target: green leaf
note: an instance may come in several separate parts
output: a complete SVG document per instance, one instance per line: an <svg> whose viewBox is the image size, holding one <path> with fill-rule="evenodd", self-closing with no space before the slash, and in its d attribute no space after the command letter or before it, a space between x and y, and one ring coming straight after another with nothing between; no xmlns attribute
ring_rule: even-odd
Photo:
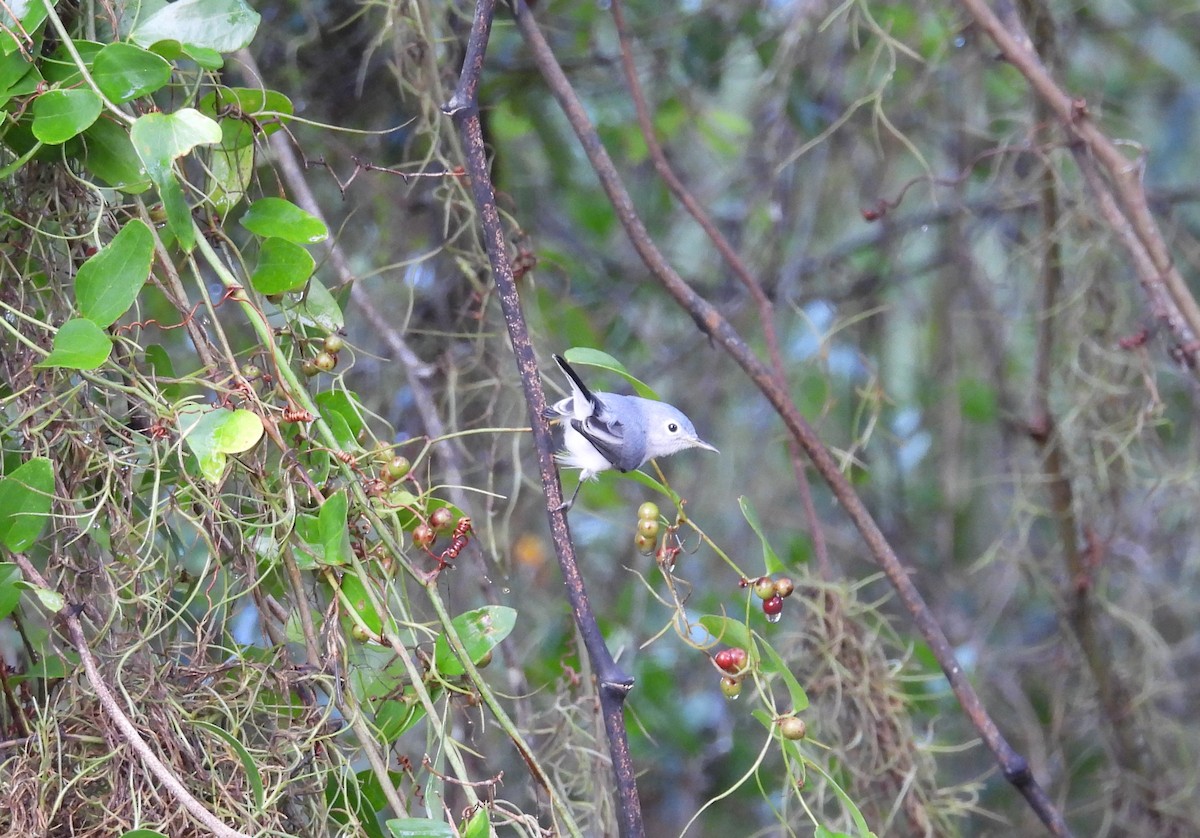
<svg viewBox="0 0 1200 838"><path fill-rule="evenodd" d="M960 408L964 417L970 421L980 423L992 422L996 417L998 412L998 400L995 388L986 382L971 378L963 378L958 381L958 393Z"/></svg>
<svg viewBox="0 0 1200 838"><path fill-rule="evenodd" d="M351 558L347 518L348 506L346 490L339 490L331 495L322 503L318 516L318 522L322 545L324 549L324 563L332 565L344 565L349 563ZM371 627L378 633L381 625Z"/></svg>
<svg viewBox="0 0 1200 838"><path fill-rule="evenodd" d="M375 723L384 742L392 743L427 715L424 706L416 699L413 691L411 701L388 700L383 702L376 712L375 717ZM407 689L405 695L410 695Z"/></svg>
<svg viewBox="0 0 1200 838"><path fill-rule="evenodd" d="M122 833L121 838L169 838L162 833L155 830L143 828L138 828Z"/></svg>
<svg viewBox="0 0 1200 838"><path fill-rule="evenodd" d="M12 563L0 563L0 619L4 619L15 609L20 597L20 590L16 583L22 579L19 567Z"/></svg>
<svg viewBox="0 0 1200 838"><path fill-rule="evenodd" d="M325 240L328 235L328 229L322 221L289 201L274 197L267 197L254 202L243 215L240 222L245 228L262 237L276 237L298 244L314 244Z"/></svg>
<svg viewBox="0 0 1200 838"><path fill-rule="evenodd" d="M233 88L221 87L201 98L197 106L201 112L219 120L223 130L222 146L232 149L253 145L256 135L266 136L280 129L284 121L294 113L294 106L288 97L276 91L259 88Z"/></svg>
<svg viewBox="0 0 1200 838"><path fill-rule="evenodd" d="M221 53L233 52L248 45L255 34L260 21L260 15L240 0L179 0L168 5L139 24L131 33L132 40L145 47L164 40L175 40L188 47L204 48Z"/></svg>
<svg viewBox="0 0 1200 838"><path fill-rule="evenodd" d="M258 812L266 811L266 799L264 785L255 759L238 739L229 732L218 726L207 722L197 720L193 722L196 727L208 731L224 741L233 750L240 760L247 776Z"/></svg>
<svg viewBox="0 0 1200 838"><path fill-rule="evenodd" d="M103 107L100 97L89 88L75 89L58 89L49 91L36 98L32 106L33 120L31 129L34 136L42 142L50 144L61 144L81 133L96 121Z"/></svg>
<svg viewBox="0 0 1200 838"><path fill-rule="evenodd" d="M463 838L488 838L491 834L490 816L486 807L481 807L474 814L466 824L462 832Z"/></svg>
<svg viewBox="0 0 1200 838"><path fill-rule="evenodd" d="M362 414L363 409L359 400L354 394L343 390L330 390L317 395L315 400L323 419L330 423L340 419L345 428L345 438L338 437L339 445L347 449L357 448L357 437L364 428L365 424Z"/></svg>
<svg viewBox="0 0 1200 838"><path fill-rule="evenodd" d="M36 0L15 0L10 2L0 5L0 23L4 24L0 31L0 53L7 55L18 51L24 46L30 53L36 55L40 53L37 34L47 15L46 5ZM25 33L35 38L32 49L24 37ZM20 21L20 27L14 24Z"/></svg>
<svg viewBox="0 0 1200 838"><path fill-rule="evenodd" d="M34 457L0 479L0 543L13 552L20 552L27 549L37 541L50 515L54 490L54 475L50 460L43 457Z"/></svg>
<svg viewBox="0 0 1200 838"><path fill-rule="evenodd" d="M251 277L251 283L256 290L265 295L279 294L301 288L312 274L315 267L315 260L302 246L281 238L267 238L263 242L260 250L258 263Z"/></svg>
<svg viewBox="0 0 1200 838"><path fill-rule="evenodd" d="M82 315L101 327L109 326L129 310L149 276L154 250L153 234L145 223L134 218L121 229L109 244L86 261L78 270L75 281L76 300Z"/></svg>
<svg viewBox="0 0 1200 838"><path fill-rule="evenodd" d="M562 354L572 366L580 365L596 367L616 373L628 380L639 396L652 399L659 400L659 397L655 391L628 372L622 364L613 357L602 351L590 348L580 347L574 347Z"/></svg>
<svg viewBox="0 0 1200 838"><path fill-rule="evenodd" d="M197 458L202 475L214 483L220 479L224 471L228 454L240 453L250 449L261 439L263 432L262 419L256 414L245 409L231 410L220 408L213 410L197 405L187 405L179 410L178 421L181 435Z"/></svg>
<svg viewBox="0 0 1200 838"><path fill-rule="evenodd" d="M87 168L98 178L110 186L131 194L137 194L149 188L150 182L147 172L131 143L128 130L109 119L101 117L81 136L84 146L84 158Z"/></svg>
<svg viewBox="0 0 1200 838"><path fill-rule="evenodd" d="M704 615L699 618L699 622L712 636L715 641L732 647L742 648L752 655L756 654L756 646L752 640L749 628L744 623L729 617L714 615Z"/></svg>
<svg viewBox="0 0 1200 838"><path fill-rule="evenodd" d="M105 332L91 320L84 318L74 318L63 324L53 339L52 350L48 357L35 366L47 368L63 368L83 370L97 369L107 359L112 349L112 341Z"/></svg>
<svg viewBox="0 0 1200 838"><path fill-rule="evenodd" d="M42 605L46 610L56 614L62 611L65 606L65 599L62 594L52 590L23 582L18 582L18 587L32 591Z"/></svg>
<svg viewBox="0 0 1200 838"><path fill-rule="evenodd" d="M366 593L365 584L356 573L347 568L347 572L343 573L339 584L351 607L374 637L379 637L383 629L383 620L372 604ZM344 523L341 532L344 537L348 535ZM326 564L330 563L326 555ZM330 548L327 543L326 550ZM346 546L348 552L348 542Z"/></svg>
<svg viewBox="0 0 1200 838"><path fill-rule="evenodd" d="M283 306L284 310L295 312L303 322L327 333L339 332L344 326L344 317L340 307L332 295L319 280L313 278L309 283L303 300L290 301Z"/></svg>
<svg viewBox="0 0 1200 838"><path fill-rule="evenodd" d="M507 637L514 627L517 614L515 609L505 606L488 606L460 614L451 621L473 663L478 664L490 651ZM465 667L451 649L445 635L439 635L435 645L435 667L442 676L452 677L465 673Z"/></svg>
<svg viewBox="0 0 1200 838"><path fill-rule="evenodd" d="M385 824L393 838L455 838L455 832L452 826L446 822L421 818L388 819Z"/></svg>
<svg viewBox="0 0 1200 838"><path fill-rule="evenodd" d="M113 102L122 103L151 93L163 87L171 79L172 65L161 57L131 44L117 42L108 44L96 56L93 62L92 75L98 87Z"/></svg>
<svg viewBox="0 0 1200 838"><path fill-rule="evenodd" d="M190 252L194 244L194 233L189 208L181 187L173 174L174 160L187 154L196 146L217 143L221 138L221 130L218 124L194 109L185 108L173 113L151 113L138 118L130 129L130 139L148 174L158 188L167 214L169 228L185 251Z"/></svg>
<svg viewBox="0 0 1200 838"><path fill-rule="evenodd" d="M748 497L740 496L738 500L742 513L747 522L758 537L762 546L765 570L765 575L771 575L787 570L770 544L764 533L762 525L756 511Z"/></svg>
<svg viewBox="0 0 1200 838"><path fill-rule="evenodd" d="M224 142L212 151L209 167L208 194L215 211L222 216L228 215L229 211L244 199L253 175L255 154L254 147L251 143L235 148Z"/></svg>
<svg viewBox="0 0 1200 838"><path fill-rule="evenodd" d="M185 108L172 113L151 113L139 117L130 129L131 142L151 177L156 180L170 174L174 160L185 155L198 145L214 144L221 141L220 126L210 118L191 108Z"/></svg>

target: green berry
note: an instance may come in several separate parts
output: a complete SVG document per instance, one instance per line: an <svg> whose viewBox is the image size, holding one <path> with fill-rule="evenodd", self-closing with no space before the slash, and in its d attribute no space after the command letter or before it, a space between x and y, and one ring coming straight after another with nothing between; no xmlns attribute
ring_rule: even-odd
<svg viewBox="0 0 1200 838"><path fill-rule="evenodd" d="M806 723L804 720L794 716L790 716L777 721L780 732L785 739L795 741L804 739L806 735Z"/></svg>
<svg viewBox="0 0 1200 838"><path fill-rule="evenodd" d="M638 533L649 539L655 539L659 533L660 525L658 520L641 518L638 524Z"/></svg>
<svg viewBox="0 0 1200 838"><path fill-rule="evenodd" d="M340 335L334 334L330 334L324 338L323 345L324 351L335 355L343 349L345 345L345 341Z"/></svg>
<svg viewBox="0 0 1200 838"><path fill-rule="evenodd" d="M740 694L742 690L742 680L736 677L728 676L722 678L720 684L721 690L726 697L730 699L736 699Z"/></svg>
<svg viewBox="0 0 1200 838"><path fill-rule="evenodd" d="M653 549L655 542L654 538L649 538L643 535L639 532L635 538L634 543L639 552L647 554Z"/></svg>
<svg viewBox="0 0 1200 838"><path fill-rule="evenodd" d="M323 351L317 354L313 360L313 364L321 371L326 372L332 371L337 366L337 360L335 356L327 352Z"/></svg>
<svg viewBox="0 0 1200 838"><path fill-rule="evenodd" d="M314 376L320 371L314 362L310 360L304 360L301 365L301 373L306 377L310 378Z"/></svg>
<svg viewBox="0 0 1200 838"><path fill-rule="evenodd" d="M387 482L395 482L404 478L409 472L411 468L411 464L408 459L402 456L395 456L385 465L380 476Z"/></svg>
<svg viewBox="0 0 1200 838"><path fill-rule="evenodd" d="M660 515L659 508L652 502L645 502L639 507L637 515L640 520L652 520L657 521Z"/></svg>
<svg viewBox="0 0 1200 838"><path fill-rule="evenodd" d="M794 583L792 579L788 577L782 577L774 581L774 593L781 598L785 598L791 595L794 590Z"/></svg>
<svg viewBox="0 0 1200 838"><path fill-rule="evenodd" d="M772 597L776 594L774 581L769 577L761 577L753 582L754 593L761 599L766 600Z"/></svg>

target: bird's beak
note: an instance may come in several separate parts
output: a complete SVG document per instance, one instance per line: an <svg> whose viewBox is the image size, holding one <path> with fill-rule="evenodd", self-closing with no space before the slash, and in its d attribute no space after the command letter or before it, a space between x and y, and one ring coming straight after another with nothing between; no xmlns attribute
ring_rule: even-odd
<svg viewBox="0 0 1200 838"><path fill-rule="evenodd" d="M714 446L698 438L693 442L694 446L720 454L719 450Z"/></svg>

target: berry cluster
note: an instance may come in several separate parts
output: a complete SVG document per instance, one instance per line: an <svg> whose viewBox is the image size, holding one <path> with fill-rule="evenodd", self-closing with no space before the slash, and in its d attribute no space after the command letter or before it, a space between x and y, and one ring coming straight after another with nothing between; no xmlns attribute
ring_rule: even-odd
<svg viewBox="0 0 1200 838"><path fill-rule="evenodd" d="M788 577L782 577L775 579L766 575L755 580L742 579L739 583L741 587L751 586L755 593L762 601L762 610L769 622L778 622L781 618L783 606L783 599L791 595L795 587L792 579Z"/></svg>

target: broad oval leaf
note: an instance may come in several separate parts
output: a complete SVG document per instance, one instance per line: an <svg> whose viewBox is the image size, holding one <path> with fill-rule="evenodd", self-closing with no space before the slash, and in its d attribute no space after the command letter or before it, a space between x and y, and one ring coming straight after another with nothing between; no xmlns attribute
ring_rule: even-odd
<svg viewBox="0 0 1200 838"><path fill-rule="evenodd" d="M328 235L328 229L322 221L289 201L275 197L267 197L254 202L243 215L240 222L245 228L262 237L276 237L298 244L314 244L325 240Z"/></svg>
<svg viewBox="0 0 1200 838"><path fill-rule="evenodd" d="M94 123L101 113L102 105L100 97L89 88L51 90L35 99L32 107L33 119L31 129L36 139L48 144L61 144L81 133Z"/></svg>
<svg viewBox="0 0 1200 838"><path fill-rule="evenodd" d="M264 240L261 246L258 263L251 277L251 285L261 293L267 295L283 293L301 288L312 274L316 264L313 257L301 246L285 239L272 237Z"/></svg>
<svg viewBox="0 0 1200 838"><path fill-rule="evenodd" d="M179 0L163 8L138 25L131 34L132 41L148 47L158 41L175 40L186 46L213 50L220 53L229 53L247 46L255 34L261 17L241 0Z"/></svg>
<svg viewBox="0 0 1200 838"><path fill-rule="evenodd" d="M515 609L505 606L486 606L457 616L452 620L452 624L473 662L478 663L490 651L507 637L514 627L517 613ZM465 673L465 667L451 649L445 635L439 635L435 644L435 665L440 675L453 677Z"/></svg>
<svg viewBox="0 0 1200 838"><path fill-rule="evenodd" d="M340 307L332 295L319 280L313 279L309 284L303 300L298 300L284 306L285 310L293 311L307 324L318 328L327 333L337 332L345 326L344 316Z"/></svg>
<svg viewBox="0 0 1200 838"><path fill-rule="evenodd" d="M81 314L101 327L109 326L125 313L132 305L149 276L154 250L153 234L143 221L135 219L125 225L105 247L86 261L79 269L75 281L76 298Z"/></svg>
<svg viewBox="0 0 1200 838"><path fill-rule="evenodd" d="M323 501L318 516L318 524L321 540L324 550L324 563L341 565L350 563L350 548L348 528L348 500L345 490L338 490ZM363 606L354 605L369 625L377 634L382 625L363 595ZM343 578L343 589L353 601L350 582L358 580L351 574ZM369 609L373 616L368 620L365 611Z"/></svg>
<svg viewBox="0 0 1200 838"><path fill-rule="evenodd" d="M12 551L19 552L26 550L36 542L50 514L54 488L54 476L50 459L36 456L0 480L0 543Z"/></svg>
<svg viewBox="0 0 1200 838"><path fill-rule="evenodd" d="M38 367L89 370L98 368L108 357L112 349L111 339L95 322L85 318L74 318L63 324L53 339L52 350L48 357L37 364Z"/></svg>
<svg viewBox="0 0 1200 838"><path fill-rule="evenodd" d="M201 112L219 120L223 130L222 145L231 149L251 146L257 134L268 135L280 129L287 118L294 114L294 106L288 97L277 91L260 88L221 87L201 98L197 105Z"/></svg>
<svg viewBox="0 0 1200 838"><path fill-rule="evenodd" d="M573 365L584 365L596 367L612 371L625 378L633 387L638 395L644 398L660 400L654 389L650 387L629 373L623 365L610 355L602 351L586 347L574 347L564 352L564 357Z"/></svg>
<svg viewBox="0 0 1200 838"><path fill-rule="evenodd" d="M172 68L169 62L157 55L132 44L118 42L108 44L96 56L93 63L92 75L98 87L113 102L122 103L151 93L163 87L170 79Z"/></svg>

